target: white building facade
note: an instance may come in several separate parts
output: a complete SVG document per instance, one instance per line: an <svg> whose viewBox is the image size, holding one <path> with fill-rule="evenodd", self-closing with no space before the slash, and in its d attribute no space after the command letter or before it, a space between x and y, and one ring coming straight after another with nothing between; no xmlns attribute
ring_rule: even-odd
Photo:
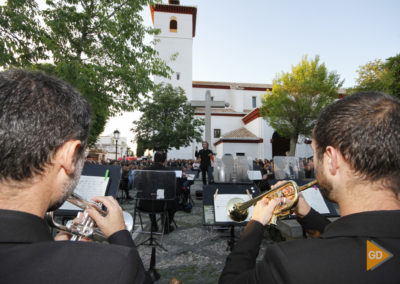
<svg viewBox="0 0 400 284"><path fill-rule="evenodd" d="M108 134L110 135L100 136L98 139L95 145L96 148L103 151L105 153L105 159L108 160L115 160L117 153L117 157L120 158L124 156L128 156L127 149L127 138L125 137L121 137L118 139L118 143L116 143L116 141L112 134Z"/></svg>
<svg viewBox="0 0 400 284"><path fill-rule="evenodd" d="M206 91L211 91L212 101L226 101L230 106L223 108L211 108L211 139L210 147L218 158L226 154L247 156L253 158L270 159L274 156L283 156L289 149L289 143L287 139L281 139L259 114L258 108L261 104L261 98L272 86L268 84L257 84L222 82L215 82L193 81L192 74L192 54L193 38L195 37L197 8L179 5L179 1L170 0L168 4L157 4L150 7L154 27L160 29L161 33L155 36L156 42L155 48L159 53L159 55L175 72L170 79L158 77L154 78L155 83L169 83L176 87L182 87L185 91L188 101L198 100L205 100ZM193 143L191 146L179 149L174 149L168 152L168 158L194 159L195 146L201 147L201 143ZM313 156L309 142L300 137L295 156L304 157ZM204 118L205 108L196 108L195 116Z"/></svg>

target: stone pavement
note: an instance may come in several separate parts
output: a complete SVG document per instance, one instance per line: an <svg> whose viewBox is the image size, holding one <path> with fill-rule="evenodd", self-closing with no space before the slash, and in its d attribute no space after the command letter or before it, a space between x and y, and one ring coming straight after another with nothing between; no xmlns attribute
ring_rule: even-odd
<svg viewBox="0 0 400 284"><path fill-rule="evenodd" d="M194 185L191 186L191 191L192 197L195 203L191 213L186 213L182 211L178 211L174 217L178 227L172 233L163 236L162 245L169 251L165 251L158 247L156 250L156 268L162 278L156 283L169 283L173 276L186 284L206 283L217 283L220 274L224 266L226 258L229 253L227 242L230 235L228 228L214 227L209 227L203 226L203 212L201 200L196 200L194 195L196 190L202 190L202 185L200 181L196 180ZM148 269L150 264L151 250L150 246L142 245L138 249L146 269ZM139 229L139 225L137 225L133 235L136 245L150 236L148 235L134 233ZM121 206L133 216L134 206L134 201L125 201ZM143 224L148 231L150 222L147 214L142 214ZM236 227L235 232L236 236L239 236L244 227ZM161 242L161 235L155 237ZM263 247L269 242L266 238ZM140 223L137 217L136 224ZM261 251L259 258L264 254Z"/></svg>

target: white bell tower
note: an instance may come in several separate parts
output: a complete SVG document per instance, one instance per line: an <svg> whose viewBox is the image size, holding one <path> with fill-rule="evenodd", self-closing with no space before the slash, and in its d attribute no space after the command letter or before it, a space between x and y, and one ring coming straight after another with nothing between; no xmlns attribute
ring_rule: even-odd
<svg viewBox="0 0 400 284"><path fill-rule="evenodd" d="M169 0L169 4L156 4L150 7L152 19L154 27L160 30L159 34L155 36L156 42L155 48L159 53L160 58L164 60L167 64L174 72L170 79L155 76L153 81L157 84L162 82L171 84L175 87L179 87L183 88L189 101L192 100L192 53L193 39L195 35L197 7L181 6L178 0Z"/></svg>

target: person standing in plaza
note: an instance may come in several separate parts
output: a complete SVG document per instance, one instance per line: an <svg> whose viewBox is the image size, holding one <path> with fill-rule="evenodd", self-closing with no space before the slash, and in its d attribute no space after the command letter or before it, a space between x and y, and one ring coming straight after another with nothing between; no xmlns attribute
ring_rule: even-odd
<svg viewBox="0 0 400 284"><path fill-rule="evenodd" d="M211 165L211 161L213 158L213 152L209 149L209 145L208 142L204 141L202 143L202 148L199 152L197 145L195 155L197 159L200 163L200 167L202 174L202 178L204 186L206 183L206 174L207 172L208 184L213 183L213 169Z"/></svg>

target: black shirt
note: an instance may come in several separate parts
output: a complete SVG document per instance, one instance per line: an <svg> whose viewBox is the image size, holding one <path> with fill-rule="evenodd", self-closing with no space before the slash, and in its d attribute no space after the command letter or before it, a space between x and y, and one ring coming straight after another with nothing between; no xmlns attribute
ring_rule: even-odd
<svg viewBox="0 0 400 284"><path fill-rule="evenodd" d="M211 163L209 154L213 155L213 152L211 150L207 149L202 149L194 154L196 157L200 157L201 160L200 165L201 168L205 168L205 169L209 166L211 166Z"/></svg>

